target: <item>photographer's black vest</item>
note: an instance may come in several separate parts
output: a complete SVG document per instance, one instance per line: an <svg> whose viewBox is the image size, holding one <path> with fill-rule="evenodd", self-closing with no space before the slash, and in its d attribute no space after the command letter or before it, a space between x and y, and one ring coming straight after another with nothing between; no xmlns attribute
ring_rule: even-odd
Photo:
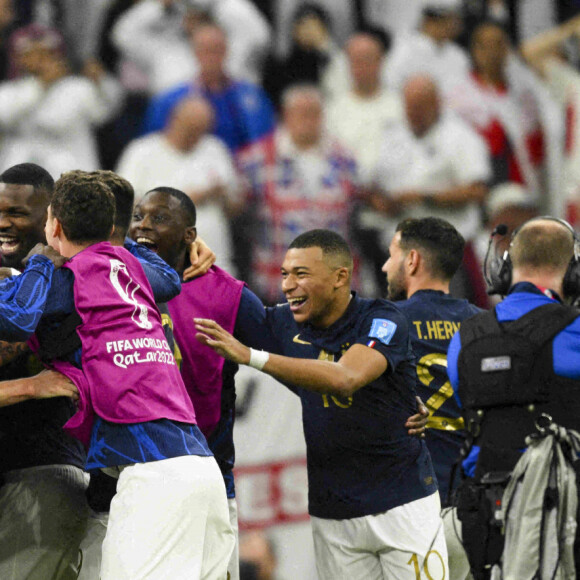
<svg viewBox="0 0 580 580"><path fill-rule="evenodd" d="M535 422L542 413L550 415L555 422L565 427L580 430L580 381L556 375L553 369L553 338L580 315L579 310L559 304L551 303L534 309L517 320L498 323L495 310L479 314L463 322L460 329L461 349L458 360L460 395L467 426L472 435L474 444L481 447L475 474L476 480L489 471L511 471L526 446L525 437L536 431Z"/></svg>

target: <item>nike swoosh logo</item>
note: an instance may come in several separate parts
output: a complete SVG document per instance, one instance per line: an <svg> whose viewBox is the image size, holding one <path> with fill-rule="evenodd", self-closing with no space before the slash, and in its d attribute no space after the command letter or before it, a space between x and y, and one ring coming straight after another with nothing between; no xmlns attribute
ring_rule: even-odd
<svg viewBox="0 0 580 580"><path fill-rule="evenodd" d="M301 335L297 334L293 339L293 342L300 344L309 345L311 345L311 343L306 341L301 340L299 337Z"/></svg>

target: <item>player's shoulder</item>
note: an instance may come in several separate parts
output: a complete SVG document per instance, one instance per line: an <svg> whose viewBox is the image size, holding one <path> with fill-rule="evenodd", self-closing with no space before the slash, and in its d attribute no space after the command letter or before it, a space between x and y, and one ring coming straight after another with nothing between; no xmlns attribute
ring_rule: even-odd
<svg viewBox="0 0 580 580"><path fill-rule="evenodd" d="M387 319L401 325L405 328L407 327L407 321L406 317L398 305L391 301L384 299L371 299L356 297L356 302L351 315L356 317L362 322L369 320L370 318L377 319Z"/></svg>
<svg viewBox="0 0 580 580"><path fill-rule="evenodd" d="M269 319L278 321L282 322L285 321L294 320L290 307L289 303L279 303L273 306L266 306L266 312Z"/></svg>

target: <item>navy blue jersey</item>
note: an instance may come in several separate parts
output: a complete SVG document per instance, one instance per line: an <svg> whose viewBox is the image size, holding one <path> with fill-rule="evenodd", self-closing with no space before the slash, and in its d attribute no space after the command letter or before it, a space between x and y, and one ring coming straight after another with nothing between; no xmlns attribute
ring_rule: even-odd
<svg viewBox="0 0 580 580"><path fill-rule="evenodd" d="M382 300L364 300L355 295L344 315L328 329L317 329L307 324L297 325L287 304L267 309L267 321L278 343L278 353L292 357L337 361L348 348L355 344L362 344L380 352L388 360L388 367L384 374L347 398L313 392L300 388L291 388L301 397L306 444L309 485L309 513L316 517L336 519L354 518L379 513L434 493L438 489L426 444L418 438L409 436L404 425L408 417L416 413L414 356L411 349L407 322L404 316L392 303Z"/></svg>
<svg viewBox="0 0 580 580"><path fill-rule="evenodd" d="M416 389L429 411L426 439L437 477L442 500L447 497L451 470L459 455L460 448L465 438L463 419L447 374L447 353L452 336L456 333L462 321L482 311L463 299L457 299L440 291L430 290L422 290L413 294L408 300L397 302L397 306L404 312L408 320L412 346L417 358Z"/></svg>

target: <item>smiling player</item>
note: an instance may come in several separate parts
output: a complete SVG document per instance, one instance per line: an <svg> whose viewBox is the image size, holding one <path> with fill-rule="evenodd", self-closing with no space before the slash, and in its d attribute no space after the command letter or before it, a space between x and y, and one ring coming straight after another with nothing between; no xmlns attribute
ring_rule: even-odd
<svg viewBox="0 0 580 580"><path fill-rule="evenodd" d="M409 436L403 426L414 408L414 356L410 346L408 326L405 318L392 303L382 300L364 300L351 291L352 259L348 244L337 234L327 230L313 230L298 237L291 243L282 266L282 287L289 304L266 309L266 322L277 337L277 348L284 356L256 351L245 346L211 320L197 319L198 339L230 360L257 368L290 385L301 398L308 460L309 502L318 572L320 579L381 579L385 577L415 580L422 569L434 579L446 576L447 560L436 481L428 452L423 441Z"/></svg>

